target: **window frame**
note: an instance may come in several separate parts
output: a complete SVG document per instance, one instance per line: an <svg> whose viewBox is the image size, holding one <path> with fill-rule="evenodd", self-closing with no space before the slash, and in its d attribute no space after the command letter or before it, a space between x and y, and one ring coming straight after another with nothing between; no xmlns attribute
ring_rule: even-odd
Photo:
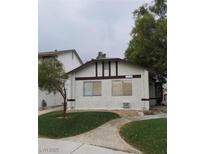
<svg viewBox="0 0 205 154"><path fill-rule="evenodd" d="M95 96L102 96L102 82L100 81L83 81L83 96L85 97L89 97L92 96L90 97ZM93 83L91 84L96 83L100 83L100 94L98 95L93 95L94 94L93 89L93 84L92 87L92 95L86 95L85 94L85 83Z"/></svg>
<svg viewBox="0 0 205 154"><path fill-rule="evenodd" d="M111 87L112 96L117 97L122 96L133 96L133 92L132 83L133 85L131 78L130 80L126 79L127 80L112 80ZM122 95L114 95L113 88L113 82L117 82L115 81L121 81L122 84L122 86L124 81L129 81L131 84L131 94L129 95L125 95L124 92L123 87L122 90Z"/></svg>

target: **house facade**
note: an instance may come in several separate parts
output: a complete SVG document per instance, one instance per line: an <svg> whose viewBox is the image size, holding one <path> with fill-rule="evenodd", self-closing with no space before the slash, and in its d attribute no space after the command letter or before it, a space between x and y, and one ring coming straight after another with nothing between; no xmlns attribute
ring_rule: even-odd
<svg viewBox="0 0 205 154"><path fill-rule="evenodd" d="M150 88L149 81L150 76L148 70L140 66L134 65L129 63L124 60L117 58L107 58L103 58L95 59L89 61L73 70L69 72L69 79L66 84L67 88L68 98L68 107L76 109L124 109L145 110L149 110L150 106L150 94L154 95L154 88Z"/></svg>
<svg viewBox="0 0 205 154"><path fill-rule="evenodd" d="M68 50L56 51L58 50L47 52L39 52L38 55L39 61L46 58L55 57L63 64L63 67L66 72L68 72L78 67L83 64L82 60L81 59L77 53L76 50L72 49L73 50ZM47 104L45 105L48 107L62 105L63 100L61 95L58 93L55 94L51 93L49 95L49 93L45 91L40 91L42 90L38 89L38 105L39 109L42 108L43 102Z"/></svg>

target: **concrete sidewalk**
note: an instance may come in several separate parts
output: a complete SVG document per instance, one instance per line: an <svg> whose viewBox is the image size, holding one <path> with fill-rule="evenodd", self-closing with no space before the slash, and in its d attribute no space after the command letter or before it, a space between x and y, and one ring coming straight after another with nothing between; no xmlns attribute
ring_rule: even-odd
<svg viewBox="0 0 205 154"><path fill-rule="evenodd" d="M75 142L58 140L54 139L40 139L40 138L38 139L39 145L39 154L130 154L132 153L121 152L123 151L118 151L101 147L91 145L80 143Z"/></svg>

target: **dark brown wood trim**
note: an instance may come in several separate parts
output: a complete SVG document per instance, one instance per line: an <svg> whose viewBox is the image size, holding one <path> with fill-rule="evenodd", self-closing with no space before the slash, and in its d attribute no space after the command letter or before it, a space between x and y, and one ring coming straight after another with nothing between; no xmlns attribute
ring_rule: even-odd
<svg viewBox="0 0 205 154"><path fill-rule="evenodd" d="M117 61L120 62L126 63L130 65L135 66L142 68L146 70L149 70L149 72L156 73L152 71L147 68L143 67L139 65L136 65L127 61L123 59L117 58L112 58L110 59L94 59L89 61L74 69L69 72L66 73L70 73L79 71L84 68L91 64L95 63L97 61L99 63L103 62L102 61L106 62L110 61L114 63ZM76 54L78 53L76 52L75 52Z"/></svg>
<svg viewBox="0 0 205 154"><path fill-rule="evenodd" d="M115 61L116 65L116 76L118 76L118 61Z"/></svg>
<svg viewBox="0 0 205 154"><path fill-rule="evenodd" d="M109 76L111 76L111 62L109 60Z"/></svg>
<svg viewBox="0 0 205 154"><path fill-rule="evenodd" d="M75 101L75 99L67 99L67 101Z"/></svg>
<svg viewBox="0 0 205 154"><path fill-rule="evenodd" d="M133 75L133 78L141 78L141 74L137 75Z"/></svg>
<svg viewBox="0 0 205 154"><path fill-rule="evenodd" d="M156 100L160 98L142 98L141 101L145 101Z"/></svg>
<svg viewBox="0 0 205 154"><path fill-rule="evenodd" d="M142 98L141 101L149 101L151 99L147 98Z"/></svg>
<svg viewBox="0 0 205 154"><path fill-rule="evenodd" d="M96 69L96 78L98 75L98 65L96 61L95 65Z"/></svg>
<svg viewBox="0 0 205 154"><path fill-rule="evenodd" d="M125 79L128 77L126 75L123 75L119 76L103 76L99 77L101 76L95 77L76 77L75 80L94 80L109 79ZM133 78L141 78L141 75L133 75L132 79ZM130 76L129 74L128 76Z"/></svg>
<svg viewBox="0 0 205 154"><path fill-rule="evenodd" d="M104 78L104 60L102 63L102 75Z"/></svg>

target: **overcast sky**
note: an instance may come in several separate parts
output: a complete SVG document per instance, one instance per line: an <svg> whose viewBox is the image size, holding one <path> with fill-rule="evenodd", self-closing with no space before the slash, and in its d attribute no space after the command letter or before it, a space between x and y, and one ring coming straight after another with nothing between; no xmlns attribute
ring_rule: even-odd
<svg viewBox="0 0 205 154"><path fill-rule="evenodd" d="M76 49L80 56L84 62L91 59L97 57L97 52L102 51L106 53L108 57L116 57L123 58L130 39L130 33L132 28L134 24L133 14L132 13L135 9L141 5L146 2L150 2L152 0L39 0L39 51L46 51L70 49Z"/></svg>

